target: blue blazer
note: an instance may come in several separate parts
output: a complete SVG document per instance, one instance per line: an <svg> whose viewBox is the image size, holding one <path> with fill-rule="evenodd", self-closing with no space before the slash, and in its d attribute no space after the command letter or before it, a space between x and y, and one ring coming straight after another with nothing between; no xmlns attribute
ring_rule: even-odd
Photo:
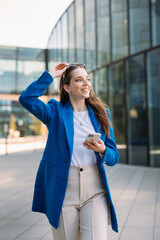
<svg viewBox="0 0 160 240"><path fill-rule="evenodd" d="M46 89L53 81L52 76L45 70L40 77L29 85L21 94L19 98L20 104L45 124L48 129L48 137L41 161L39 165L36 177L34 189L34 193L32 205L32 211L45 213L50 223L54 228L58 228L60 215L66 190L71 159L73 148L74 131L73 116L73 110L69 100L65 105L54 99L51 99L47 104L41 101L38 97L42 96ZM97 161L98 165L108 198L111 212L111 224L114 231L118 232L118 227L116 215L111 196L105 171L104 164L111 166L115 165L119 160L119 156L116 145L114 135L113 128L110 126L110 138L108 138L101 128L99 130L99 124L91 107L88 105L89 116L90 116L94 129L101 134L101 138L104 142L106 146L105 154L103 160L96 151ZM111 120L109 109L106 109L107 113L111 122Z"/></svg>

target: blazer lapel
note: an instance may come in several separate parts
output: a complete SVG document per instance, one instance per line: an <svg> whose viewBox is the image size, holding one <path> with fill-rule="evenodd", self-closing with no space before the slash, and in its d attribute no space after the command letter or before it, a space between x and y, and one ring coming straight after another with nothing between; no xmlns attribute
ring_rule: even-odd
<svg viewBox="0 0 160 240"><path fill-rule="evenodd" d="M90 118L94 128L97 133L101 133L101 138L104 142L105 138L105 134L102 130L100 126L100 124L97 120L93 110L92 109L90 105L86 105L88 106L89 114Z"/></svg>
<svg viewBox="0 0 160 240"><path fill-rule="evenodd" d="M68 144L71 157L72 156L74 135L74 131L73 118L73 110L71 105L69 101L67 102L66 103L62 108L62 115L65 129L66 135L68 142Z"/></svg>
<svg viewBox="0 0 160 240"><path fill-rule="evenodd" d="M73 146L74 136L74 132L73 115L73 109L70 103L70 101L63 105L62 110L62 115L64 123L65 130L68 143L69 151L70 151L70 155L72 156ZM106 136L104 132L102 130L99 123L98 122L92 109L89 104L88 107L89 115L94 128L96 132L102 133L101 134L101 138L104 142Z"/></svg>

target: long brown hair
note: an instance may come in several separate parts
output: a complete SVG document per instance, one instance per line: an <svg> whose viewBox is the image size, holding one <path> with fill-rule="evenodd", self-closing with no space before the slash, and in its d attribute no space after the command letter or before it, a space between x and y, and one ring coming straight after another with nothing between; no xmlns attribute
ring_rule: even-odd
<svg viewBox="0 0 160 240"><path fill-rule="evenodd" d="M108 108L108 106L100 101L99 99L95 97L95 93L94 93L93 89L91 89L89 98L85 99L86 104L89 104L93 110L95 115L97 119L100 124L103 131L109 138L109 128L111 125L107 114L105 108ZM59 90L60 100L61 103L64 104L69 100L69 94L65 91L64 86L65 84L69 85L72 77L72 71L73 71L79 67L75 66L70 66L66 71L60 78Z"/></svg>

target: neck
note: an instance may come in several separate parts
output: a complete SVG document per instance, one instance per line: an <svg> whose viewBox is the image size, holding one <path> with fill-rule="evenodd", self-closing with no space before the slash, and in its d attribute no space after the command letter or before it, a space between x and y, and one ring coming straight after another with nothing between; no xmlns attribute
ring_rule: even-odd
<svg viewBox="0 0 160 240"><path fill-rule="evenodd" d="M85 102L85 99L74 100L71 98L70 97L70 102L74 111L79 112L87 110L88 108Z"/></svg>

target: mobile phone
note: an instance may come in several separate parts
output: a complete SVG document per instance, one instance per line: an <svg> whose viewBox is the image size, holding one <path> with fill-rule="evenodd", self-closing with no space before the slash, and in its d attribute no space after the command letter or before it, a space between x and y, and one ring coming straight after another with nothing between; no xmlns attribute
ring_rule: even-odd
<svg viewBox="0 0 160 240"><path fill-rule="evenodd" d="M101 135L100 133L88 133L87 137L86 135L86 140L91 143L92 143L91 139L94 139L97 143Z"/></svg>

